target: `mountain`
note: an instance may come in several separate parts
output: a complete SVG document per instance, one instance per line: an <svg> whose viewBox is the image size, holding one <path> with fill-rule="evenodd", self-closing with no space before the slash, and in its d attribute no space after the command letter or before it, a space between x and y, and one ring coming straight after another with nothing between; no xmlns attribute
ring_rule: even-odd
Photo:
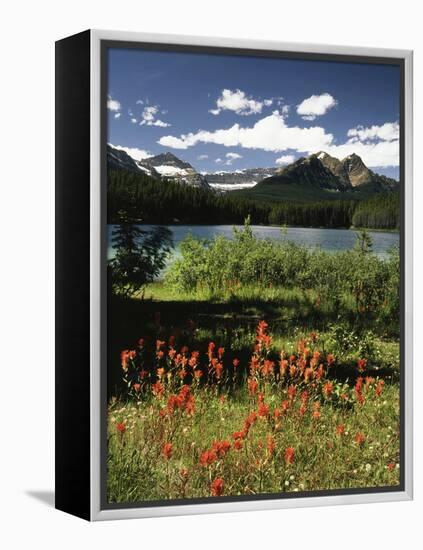
<svg viewBox="0 0 423 550"><path fill-rule="evenodd" d="M142 173L146 174L156 180L169 180L174 181L195 187L201 187L207 189L211 189L205 177L197 172L188 162L185 162L169 152L155 156L140 160L135 160L124 151L115 148L108 144L107 147L107 160L109 168L113 170L126 170L131 172Z"/></svg>
<svg viewBox="0 0 423 550"><path fill-rule="evenodd" d="M108 167L112 170L126 170L132 172L139 173L139 168L135 160L128 154L125 151L115 148L109 144L107 144L107 161Z"/></svg>
<svg viewBox="0 0 423 550"><path fill-rule="evenodd" d="M320 152L317 156L322 163L335 175L339 178L340 182L347 188L351 187L355 188L368 185L376 186L380 186L381 190L394 190L398 186L398 182L391 178L377 174L369 169L358 155L354 153L348 156L341 161L336 158L331 156L324 152Z"/></svg>
<svg viewBox="0 0 423 550"><path fill-rule="evenodd" d="M399 190L399 184L396 180L382 176L368 169L360 157L355 154L350 155L342 160L333 157L324 152L320 152L300 159L281 169L273 176L266 178L250 189L243 191L243 195L252 199L276 201L281 200L286 200L304 202L322 200L347 199L360 199L367 198L373 194Z"/></svg>
<svg viewBox="0 0 423 550"><path fill-rule="evenodd" d="M257 168L238 170L234 172L222 171L204 174L210 186L214 189L221 191L229 191L239 189L254 187L259 181L277 174L278 168L272 167L274 168Z"/></svg>

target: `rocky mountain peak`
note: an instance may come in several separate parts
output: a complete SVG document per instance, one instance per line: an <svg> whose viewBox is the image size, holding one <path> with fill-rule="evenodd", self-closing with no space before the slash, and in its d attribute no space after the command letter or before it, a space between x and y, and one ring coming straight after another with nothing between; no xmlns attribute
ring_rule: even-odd
<svg viewBox="0 0 423 550"><path fill-rule="evenodd" d="M187 162L183 161L170 152L166 152L147 159L146 160L147 163L152 166L172 166L183 169L185 168L189 168L193 169L191 165Z"/></svg>
<svg viewBox="0 0 423 550"><path fill-rule="evenodd" d="M349 180L352 186L354 187L368 183L372 183L372 175L371 171L367 168L360 156L354 153L343 159L342 163L348 175Z"/></svg>

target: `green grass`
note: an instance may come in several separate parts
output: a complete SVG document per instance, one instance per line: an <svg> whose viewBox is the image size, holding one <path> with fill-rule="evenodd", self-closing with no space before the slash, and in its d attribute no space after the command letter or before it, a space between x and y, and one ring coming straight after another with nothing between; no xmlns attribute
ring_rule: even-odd
<svg viewBox="0 0 423 550"><path fill-rule="evenodd" d="M194 390L196 411L192 417L178 411L169 418L162 418L159 411L165 408L166 399L151 398L134 403L114 401L109 406L108 487L109 502L129 502L146 500L209 497L212 479L223 478L225 495L236 495L369 487L394 486L399 484L399 393L397 384L385 387L383 395L377 398L371 388L364 406L356 405L352 408L337 408L329 403L321 405L321 418L313 419L311 404L303 417L299 413L300 400L295 399L292 409L276 423L269 418L259 418L250 430L241 450L234 450L232 434L242 429L245 417L258 406L245 392L235 396L226 396L223 403L215 392L204 389ZM206 467L200 465L200 456L217 440L229 440L232 447L225 457ZM272 413L287 396L285 392L268 389L266 399ZM291 446L295 452L294 463L285 464L285 450ZM172 443L172 456L168 461L162 454L164 443ZM275 450L271 457L267 448L268 437L274 437ZM358 431L364 435L365 441L361 446L354 440ZM116 423L124 423L126 431L122 434L117 431ZM339 435L336 428L343 423L346 434ZM188 471L187 477L180 474L184 468Z"/></svg>

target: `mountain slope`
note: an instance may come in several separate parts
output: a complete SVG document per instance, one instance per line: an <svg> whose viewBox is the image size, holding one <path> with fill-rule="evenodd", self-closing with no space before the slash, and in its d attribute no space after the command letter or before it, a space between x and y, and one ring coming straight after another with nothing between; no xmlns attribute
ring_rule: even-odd
<svg viewBox="0 0 423 550"><path fill-rule="evenodd" d="M195 187L201 187L206 189L210 189L206 178L200 174L187 162L182 161L170 152L140 160L135 160L123 150L117 149L108 144L107 147L107 159L109 170L126 170L132 172L145 174L157 180L169 180Z"/></svg>
<svg viewBox="0 0 423 550"><path fill-rule="evenodd" d="M364 199L374 194L395 191L399 190L399 183L395 180L377 174L368 169L358 155L353 154L342 160L336 159L323 151L305 158L301 158L282 169L275 175L258 183L254 188L240 192L243 196L247 196L252 199L276 201L284 200L304 202L320 200Z"/></svg>

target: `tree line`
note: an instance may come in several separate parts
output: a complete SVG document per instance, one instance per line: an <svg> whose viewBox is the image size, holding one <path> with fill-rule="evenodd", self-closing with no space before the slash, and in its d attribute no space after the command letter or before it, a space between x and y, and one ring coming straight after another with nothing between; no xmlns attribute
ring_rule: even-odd
<svg viewBox="0 0 423 550"><path fill-rule="evenodd" d="M107 200L108 210L108 222L116 224L127 222L153 224L242 224L249 215L252 224L277 225L293 225L311 227L346 228L353 226L383 229L399 228L399 193L380 194L364 201L353 200L321 201L302 203L289 202L273 203L254 201L248 198L219 193L200 187L193 187L170 180L158 181L144 174L121 171L109 171Z"/></svg>

